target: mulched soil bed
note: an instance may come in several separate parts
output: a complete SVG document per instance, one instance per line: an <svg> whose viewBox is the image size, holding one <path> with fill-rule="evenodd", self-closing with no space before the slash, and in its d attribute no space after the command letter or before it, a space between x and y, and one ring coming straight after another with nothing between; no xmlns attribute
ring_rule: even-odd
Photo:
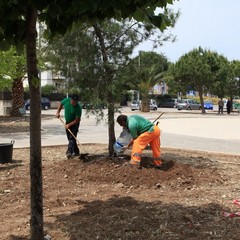
<svg viewBox="0 0 240 240"><path fill-rule="evenodd" d="M68 240L91 239L132 239L141 240L152 239L156 240L195 239L238 240L240 235L240 217L225 217L224 212L230 213L239 211L239 207L231 201L239 199L239 186L240 156L164 148L162 150L162 157L165 167L161 170L157 170L152 167L150 157L151 151L145 151L142 170L126 166L130 152L112 159L107 156L107 145L92 144L84 146L84 150L90 153L88 160L84 162L77 158L67 160L65 156L66 146L42 147L43 177L44 203L44 230L54 239ZM29 172L29 149L14 149L12 163L0 164L0 200L1 208L0 213L2 221L0 227L0 240L29 240L30 193Z"/></svg>

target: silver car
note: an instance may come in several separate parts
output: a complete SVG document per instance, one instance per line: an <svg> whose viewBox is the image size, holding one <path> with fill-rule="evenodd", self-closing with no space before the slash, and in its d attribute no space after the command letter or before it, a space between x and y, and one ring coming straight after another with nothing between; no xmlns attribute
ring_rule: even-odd
<svg viewBox="0 0 240 240"><path fill-rule="evenodd" d="M177 108L179 110L201 110L201 108L202 108L200 103L194 100L190 99L183 99L179 100Z"/></svg>
<svg viewBox="0 0 240 240"><path fill-rule="evenodd" d="M133 100L131 103L131 110L133 111L137 110L141 110L141 99L140 101L136 100ZM156 111L158 107L157 106L156 101L154 99L150 99L149 105L150 109L151 110L152 110Z"/></svg>
<svg viewBox="0 0 240 240"><path fill-rule="evenodd" d="M158 107L157 108L157 104L155 100L154 99L150 99L150 110L152 110L156 111Z"/></svg>
<svg viewBox="0 0 240 240"><path fill-rule="evenodd" d="M130 107L131 105L131 109L132 111L139 110L140 110L140 102L138 100L134 100L132 101Z"/></svg>

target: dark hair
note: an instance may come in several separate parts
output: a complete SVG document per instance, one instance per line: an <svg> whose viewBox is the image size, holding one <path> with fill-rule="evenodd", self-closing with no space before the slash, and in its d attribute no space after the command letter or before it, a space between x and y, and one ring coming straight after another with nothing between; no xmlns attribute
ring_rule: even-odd
<svg viewBox="0 0 240 240"><path fill-rule="evenodd" d="M71 99L75 101L79 101L79 96L75 94L74 93L71 97Z"/></svg>
<svg viewBox="0 0 240 240"><path fill-rule="evenodd" d="M117 118L117 122L120 123L118 124L122 126L124 122L125 125L127 121L127 116L125 115L119 115Z"/></svg>

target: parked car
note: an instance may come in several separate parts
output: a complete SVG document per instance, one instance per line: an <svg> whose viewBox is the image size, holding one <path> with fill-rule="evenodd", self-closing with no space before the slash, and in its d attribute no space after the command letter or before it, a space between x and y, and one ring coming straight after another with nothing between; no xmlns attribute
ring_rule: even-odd
<svg viewBox="0 0 240 240"><path fill-rule="evenodd" d="M51 104L50 100L46 97L41 97L41 107L43 110L47 110L51 108ZM30 110L30 99L27 99L25 102L24 106L26 110Z"/></svg>
<svg viewBox="0 0 240 240"><path fill-rule="evenodd" d="M165 98L167 99L163 99L159 102L158 107L174 108L176 108L178 103L178 99L170 98Z"/></svg>
<svg viewBox="0 0 240 240"><path fill-rule="evenodd" d="M213 105L212 101L208 100L205 100L204 103L204 108L209 110L213 110Z"/></svg>
<svg viewBox="0 0 240 240"><path fill-rule="evenodd" d="M134 99L131 103L131 109L132 111L137 110L141 110L141 101L135 100ZM154 99L150 99L149 104L150 110L154 110L154 111L158 109L156 108L158 108L155 100Z"/></svg>
<svg viewBox="0 0 240 240"><path fill-rule="evenodd" d="M130 106L132 111L139 110L140 110L140 101L136 100L134 100L132 101Z"/></svg>
<svg viewBox="0 0 240 240"><path fill-rule="evenodd" d="M240 107L240 102L236 101L233 101L233 109L238 109L239 111Z"/></svg>
<svg viewBox="0 0 240 240"><path fill-rule="evenodd" d="M201 104L198 102L194 100L190 99L182 99L180 100L179 100L177 109L180 110L201 110Z"/></svg>
<svg viewBox="0 0 240 240"><path fill-rule="evenodd" d="M156 111L158 107L156 101L154 99L150 99L150 110L152 110Z"/></svg>

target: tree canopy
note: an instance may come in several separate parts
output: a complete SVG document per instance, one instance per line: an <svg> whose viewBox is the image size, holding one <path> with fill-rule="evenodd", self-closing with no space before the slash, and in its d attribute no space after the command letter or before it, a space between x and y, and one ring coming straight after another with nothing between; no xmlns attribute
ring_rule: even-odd
<svg viewBox="0 0 240 240"><path fill-rule="evenodd" d="M92 24L100 20L104 20L107 18L115 18L119 20L126 18L133 18L138 21L145 22L149 22L163 30L167 27L171 25L171 22L167 15L163 13L155 14L156 7L165 8L168 4L172 4L175 0L152 0L148 1L136 0L124 0L120 2L118 0L106 1L84 0L81 1L77 0L65 0L61 1L51 0L44 0L40 1L36 0L0 0L0 47L5 49L10 45L14 45L21 46L25 41L27 27L26 29L27 16L32 9L37 9L38 20L44 23L47 27L48 32L52 34L59 33L64 34L72 26L73 22L78 21L82 23L88 23Z"/></svg>
<svg viewBox="0 0 240 240"><path fill-rule="evenodd" d="M170 74L173 78L172 79L180 89L180 90L185 89L185 91L190 90L194 90L198 91L202 107L202 112L205 113L205 110L203 106L203 94L207 93L211 90L213 92L219 82L226 82L228 71L228 62L226 58L216 53L209 50L205 50L199 47L182 56L170 69ZM218 87L218 92L220 89Z"/></svg>

